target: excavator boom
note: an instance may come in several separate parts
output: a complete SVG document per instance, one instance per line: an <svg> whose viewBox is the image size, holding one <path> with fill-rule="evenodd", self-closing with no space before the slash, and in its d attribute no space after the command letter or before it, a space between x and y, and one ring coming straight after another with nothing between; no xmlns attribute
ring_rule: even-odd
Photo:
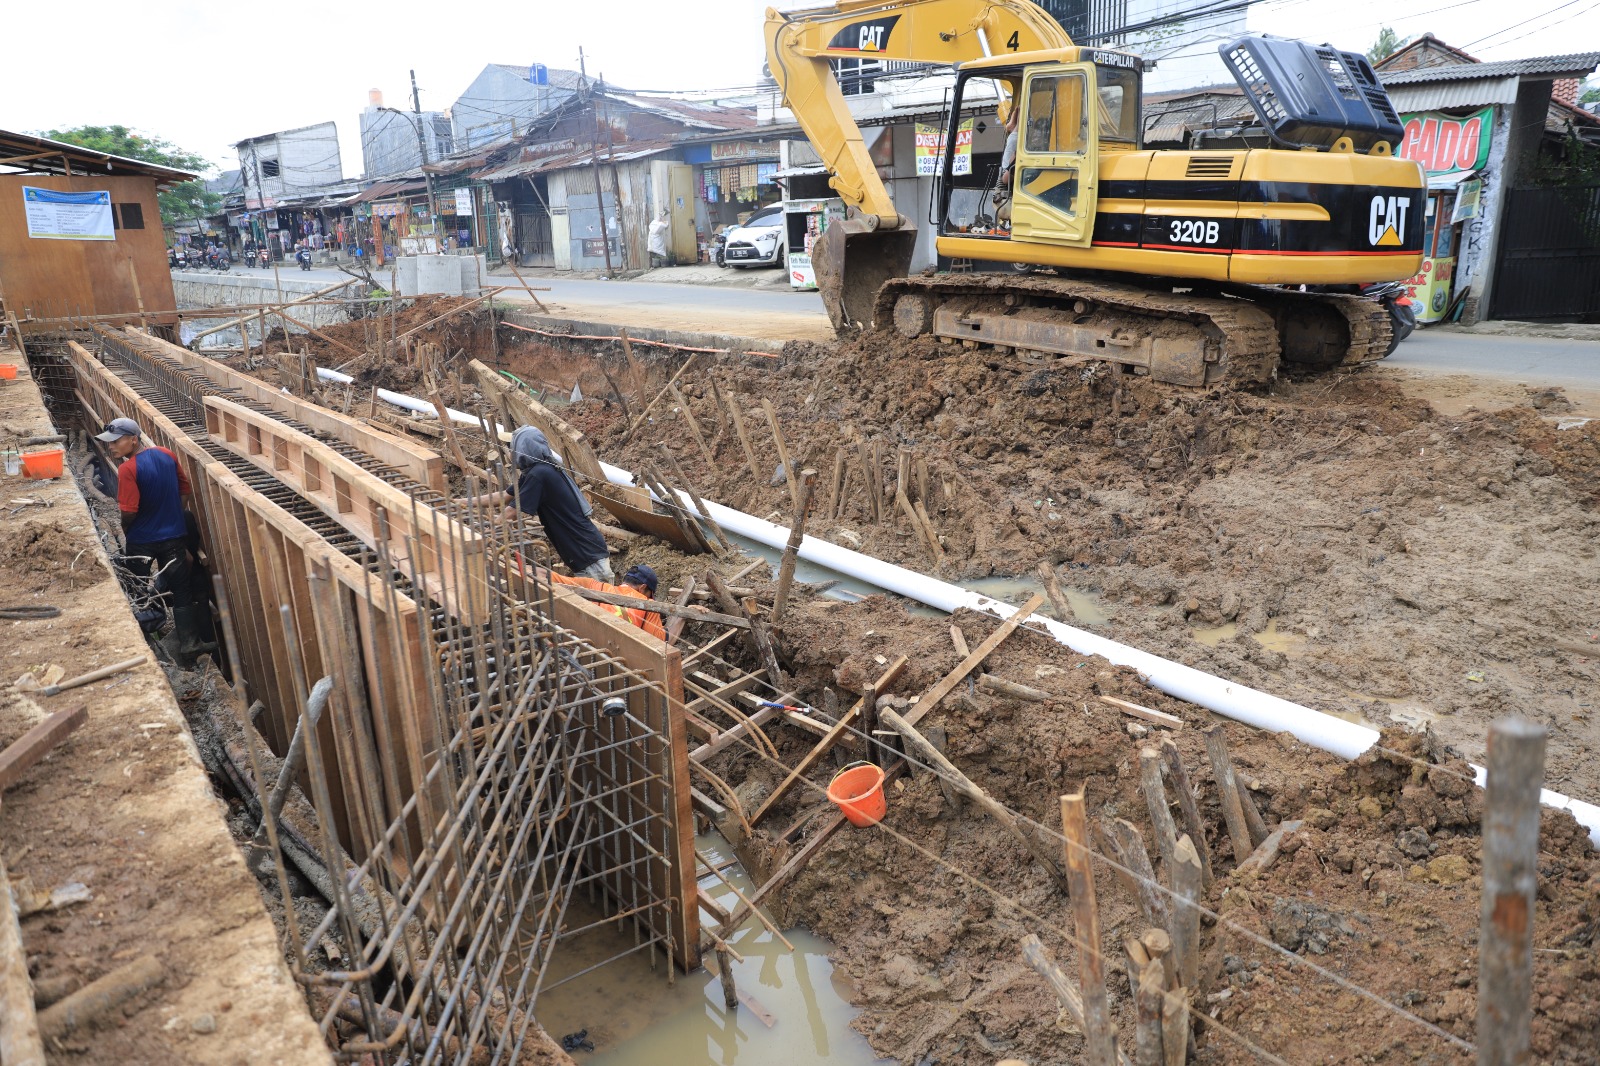
<svg viewBox="0 0 1600 1066"><path fill-rule="evenodd" d="M811 252L821 297L837 330L870 324L874 300L882 283L908 273L916 238L914 223L899 213L873 162L829 61L842 58L916 61L950 66L996 53L1072 49L1072 41L1050 15L1028 0L900 0L888 3L847 0L835 6L784 13L768 9L765 28L769 67L792 111L831 174L830 185L854 213L843 222L830 225Z"/></svg>

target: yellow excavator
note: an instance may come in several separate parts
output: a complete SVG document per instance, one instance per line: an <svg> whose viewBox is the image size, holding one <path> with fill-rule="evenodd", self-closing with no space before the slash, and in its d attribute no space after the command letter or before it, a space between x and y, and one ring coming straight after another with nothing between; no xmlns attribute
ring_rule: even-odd
<svg viewBox="0 0 1600 1066"><path fill-rule="evenodd" d="M1001 349L1112 363L1159 381L1188 386L1265 383L1284 365L1314 372L1385 358L1398 341L1385 305L1356 294L1360 285L1410 278L1421 267L1425 184L1420 165L1393 155L1404 131L1377 77L1363 56L1278 38L1246 35L1219 48L1273 147L1196 151L1144 149L1141 105L1144 61L1126 52L1076 46L1052 16L1028 0L844 0L832 7L765 15L768 64L791 110L830 173L829 182L847 213L816 238L811 255L822 297L836 331L875 329ZM919 231L893 203L842 92L832 60L896 60L952 67L955 73L931 214L940 271L907 276ZM986 187L953 131L980 111L1009 130L1003 168Z"/></svg>

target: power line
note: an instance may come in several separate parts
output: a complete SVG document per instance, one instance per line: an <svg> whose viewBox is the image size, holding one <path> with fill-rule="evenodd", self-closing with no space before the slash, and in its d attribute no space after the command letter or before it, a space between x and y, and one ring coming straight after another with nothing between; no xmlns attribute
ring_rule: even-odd
<svg viewBox="0 0 1600 1066"><path fill-rule="evenodd" d="M1505 28L1471 42L1460 47L1464 49L1491 39L1509 31L1546 16L1574 5L1583 1L1581 0L1567 0L1567 2L1559 5L1540 14L1530 17ZM1526 34L1520 36L1526 36Z"/></svg>

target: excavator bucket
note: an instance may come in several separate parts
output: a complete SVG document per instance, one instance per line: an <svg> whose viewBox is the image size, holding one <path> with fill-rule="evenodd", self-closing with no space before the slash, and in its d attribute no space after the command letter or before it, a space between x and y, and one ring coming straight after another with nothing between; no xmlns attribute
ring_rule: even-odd
<svg viewBox="0 0 1600 1066"><path fill-rule="evenodd" d="M908 274L917 232L910 226L893 229L873 228L863 219L846 219L831 223L812 247L813 267L824 306L836 331L842 333L873 327L876 295L885 282Z"/></svg>

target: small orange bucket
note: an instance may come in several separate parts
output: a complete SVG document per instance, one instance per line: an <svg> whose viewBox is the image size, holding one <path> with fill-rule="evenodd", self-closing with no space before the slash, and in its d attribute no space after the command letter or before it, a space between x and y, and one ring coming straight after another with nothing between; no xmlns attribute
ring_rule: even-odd
<svg viewBox="0 0 1600 1066"><path fill-rule="evenodd" d="M64 448L57 448L36 452L24 452L21 456L23 477L35 479L52 479L61 477L63 473Z"/></svg>
<svg viewBox="0 0 1600 1066"><path fill-rule="evenodd" d="M0 363L0 380L16 380L18 368L16 364Z"/></svg>
<svg viewBox="0 0 1600 1066"><path fill-rule="evenodd" d="M885 816L887 805L883 788L885 774L882 768L869 762L856 762L846 766L833 777L827 789L827 796L855 827L868 827L876 824Z"/></svg>

